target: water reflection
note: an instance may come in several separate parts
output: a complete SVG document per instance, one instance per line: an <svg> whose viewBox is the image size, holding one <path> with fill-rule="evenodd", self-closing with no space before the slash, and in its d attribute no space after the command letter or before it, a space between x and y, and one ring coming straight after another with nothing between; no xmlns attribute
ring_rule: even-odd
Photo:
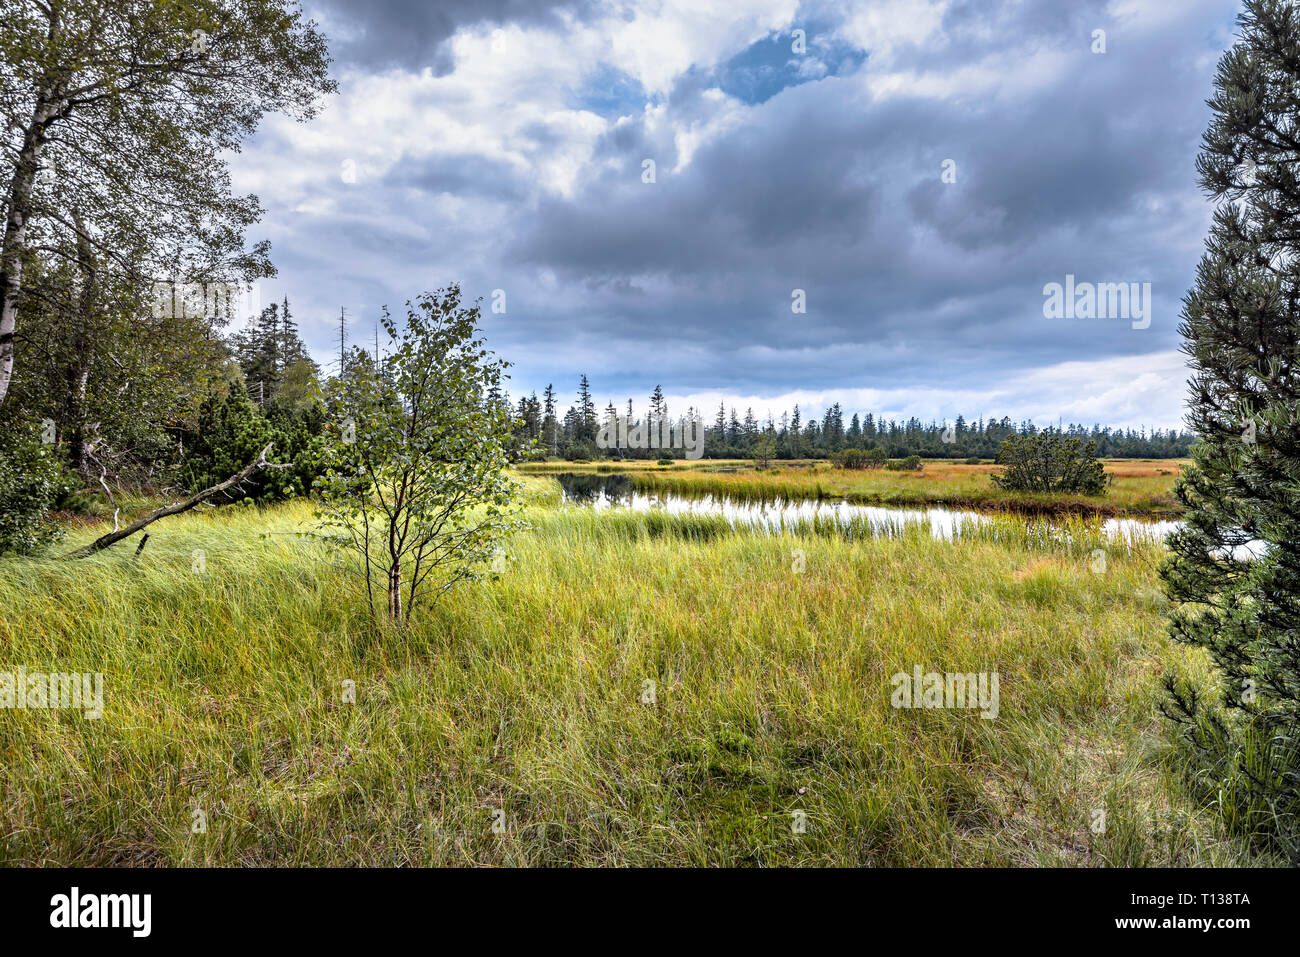
<svg viewBox="0 0 1300 957"><path fill-rule="evenodd" d="M602 475L593 473L566 473L556 476L561 485L563 494L562 499L565 504L590 505L599 508L629 504L633 491L633 483L629 476L621 474Z"/></svg>
<svg viewBox="0 0 1300 957"><path fill-rule="evenodd" d="M631 477L620 474L564 473L555 476L562 487L562 503L599 509L626 508L635 511L660 510L668 514L721 515L733 524L755 526L775 530L816 520L866 523L874 534L893 537L913 525L928 525L933 537L951 541L965 527L993 522L993 516L967 509L890 507L821 500L775 500L767 502L737 501L707 494L697 497L636 491ZM1130 544L1162 540L1180 524L1172 521L1151 521L1129 518L1110 518L1100 524L1106 538Z"/></svg>

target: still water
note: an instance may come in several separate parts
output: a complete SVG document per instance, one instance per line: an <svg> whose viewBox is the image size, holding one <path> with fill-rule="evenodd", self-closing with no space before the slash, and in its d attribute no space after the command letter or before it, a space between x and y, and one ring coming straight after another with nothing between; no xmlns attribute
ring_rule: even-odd
<svg viewBox="0 0 1300 957"><path fill-rule="evenodd" d="M561 485L563 504L603 510L617 508L639 511L661 510L669 514L721 515L734 525L756 526L773 530L818 518L847 523L854 520L867 523L875 534L893 536L914 525L928 525L934 538L952 540L965 526L995 521L990 515L972 510L931 507L915 508L865 505L840 501L808 500L738 501L711 495L688 497L675 494L638 492L629 476L616 474L564 473L555 476ZM1160 541L1180 524L1172 521L1152 521L1128 518L1111 518L1102 523L1102 532L1113 541Z"/></svg>

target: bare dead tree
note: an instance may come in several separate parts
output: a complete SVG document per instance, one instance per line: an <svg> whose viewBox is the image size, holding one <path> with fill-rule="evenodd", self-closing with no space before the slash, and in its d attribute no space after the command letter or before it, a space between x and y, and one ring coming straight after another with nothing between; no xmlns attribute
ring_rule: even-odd
<svg viewBox="0 0 1300 957"><path fill-rule="evenodd" d="M159 519L184 512L197 506L218 493L239 485L259 468L273 469L290 467L289 463L269 463L266 458L273 446L268 443L255 460L239 472L229 478L194 495L182 502L166 506L149 513L127 527L102 536L91 543L64 556L68 558L84 558L103 550L132 535Z"/></svg>

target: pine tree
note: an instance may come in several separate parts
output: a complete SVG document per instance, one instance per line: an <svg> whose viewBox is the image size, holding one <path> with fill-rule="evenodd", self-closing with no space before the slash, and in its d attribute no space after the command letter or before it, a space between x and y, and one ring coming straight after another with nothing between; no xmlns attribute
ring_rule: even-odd
<svg viewBox="0 0 1300 957"><path fill-rule="evenodd" d="M834 403L826 410L822 425L823 439L826 444L826 451L833 452L840 450L843 446L843 435L844 431L842 417L842 410L839 403Z"/></svg>
<svg viewBox="0 0 1300 957"><path fill-rule="evenodd" d="M525 420L527 434L531 440L537 441L541 434L541 404L535 391L530 394L525 406Z"/></svg>
<svg viewBox="0 0 1300 957"><path fill-rule="evenodd" d="M617 423L618 413L616 408L611 400L607 405L605 412L604 423L608 424L612 427Z"/></svg>
<svg viewBox="0 0 1300 957"><path fill-rule="evenodd" d="M313 382L319 371L297 331L286 296L282 304L273 303L263 309L245 330L232 336L228 342L247 382L250 395L256 403L265 407L277 396L287 380L291 378L298 384ZM290 378L290 370L300 363L307 363L307 368L297 369ZM295 395L292 400L297 401L303 397Z"/></svg>
<svg viewBox="0 0 1300 957"><path fill-rule="evenodd" d="M1219 202L1194 287L1185 299L1180 328L1192 370L1189 423L1200 439L1175 491L1187 510L1185 525L1169 538L1170 555L1161 570L1169 597L1177 604L1169 629L1176 640L1205 649L1219 673L1217 701L1187 681L1168 676L1164 713L1177 724L1196 762L1195 775L1219 801L1226 820L1236 828L1271 841L1300 863L1300 431L1296 422L1300 383L1300 147L1293 132L1300 112L1300 11L1278 0L1248 0L1239 19L1241 38L1219 61L1211 119L1196 166L1204 189Z"/></svg>
<svg viewBox="0 0 1300 957"><path fill-rule="evenodd" d="M858 414L854 413L851 419L850 425L845 434L845 442L848 447L857 447L861 441L862 432L860 419Z"/></svg>
<svg viewBox="0 0 1300 957"><path fill-rule="evenodd" d="M551 456L558 455L558 424L556 416L556 394L552 384L548 383L543 394L544 400L542 434L543 444L549 447Z"/></svg>
<svg viewBox="0 0 1300 957"><path fill-rule="evenodd" d="M309 352L298 334L298 327L291 314L289 301L286 296L282 302L279 326L279 353L282 370L286 370L296 362L305 361L311 361Z"/></svg>
<svg viewBox="0 0 1300 957"><path fill-rule="evenodd" d="M592 398L588 379L585 374L580 376L580 381L578 393L578 419L575 425L576 430L574 437L579 440L589 439L594 441L598 428L595 403Z"/></svg>
<svg viewBox="0 0 1300 957"><path fill-rule="evenodd" d="M649 414L649 422L653 425L658 423L667 417L667 404L661 386L656 385L652 393L649 398L650 409Z"/></svg>

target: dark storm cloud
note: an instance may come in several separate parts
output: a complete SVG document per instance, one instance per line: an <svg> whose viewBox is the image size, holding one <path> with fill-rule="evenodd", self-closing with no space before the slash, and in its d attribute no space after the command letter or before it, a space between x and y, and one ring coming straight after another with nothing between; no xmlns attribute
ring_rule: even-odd
<svg viewBox="0 0 1300 957"><path fill-rule="evenodd" d="M369 69L383 69L395 66L417 71L428 66L438 76L454 68L450 57L442 45L457 29L478 24L541 24L558 22L558 14L565 11L580 17L590 11L594 0L309 0L305 8L329 24L336 23L345 27L344 36L331 36L331 52L343 65Z"/></svg>
<svg viewBox="0 0 1300 957"><path fill-rule="evenodd" d="M1006 381L1067 362L1167 355L1177 347L1178 302L1192 280L1208 215L1193 168L1215 64L1237 8L1233 0L1114 6L1101 0L953 0L930 32L914 27L930 21L889 3L805 2L789 23L732 34L686 13L673 31L656 18L679 16L662 5L515 2L356 4L319 0L334 48L377 108L357 110L356 135L375 147L360 163L375 178L345 187L333 182L269 220L285 278L302 274L303 298L373 308L456 278L471 298L507 289L511 310L488 326L491 345L515 362L516 392L591 375L599 396L642 395L657 381L670 391L778 395L799 388L995 391ZM1042 317L1043 286L1071 274L1085 282L1151 282L1155 315L1146 331L1115 320L1052 321ZM513 23L551 35L524 47L543 61L500 88L490 58L451 64L444 41L459 28ZM702 44L665 90L637 74L637 44L671 58L675 36L693 40L713 29L726 43ZM1049 412L1073 399L1049 383L1034 397ZM808 57L792 56L790 30L807 29ZM590 28L579 43L560 26L570 13ZM631 47L612 38L643 18L648 23ZM429 65L440 81L384 71L396 66L416 74ZM791 313L794 289L807 294L807 314ZM1106 53L1090 52L1096 29L1106 30ZM641 182L645 159L655 160L657 183ZM955 163L956 183L940 179L947 160Z"/></svg>
<svg viewBox="0 0 1300 957"><path fill-rule="evenodd" d="M657 296L606 295L596 312L607 336L637 336L649 321L661 337L729 350L747 341L775 348L770 360L718 363L722 387L758 388L814 378L846 385L905 377L958 380L1056 362L1176 348L1176 306L1196 264L1184 248L1158 248L1171 215L1194 236L1201 230L1204 211L1175 201L1195 191L1194 157L1205 114L1204 21L1174 23L1175 31L1131 37L1094 2L1066 10L1058 4L1002 5L988 21L978 18L988 4L955 6L945 18L945 40L898 64L900 69L952 70L1012 46L1030 56L1042 48L1064 49L1064 66L1041 87L945 97L900 96L872 102L838 79L785 90L742 126L703 146L680 174L670 173L679 156L667 135L655 140L636 124L617 130L600 148L623 158L619 167L592 177L574 197L542 201L508 253L515 260L594 285L662 278ZM1126 322L1049 323L1042 317L1042 286L1070 273L1083 281L1152 282L1159 312L1140 344ZM684 111L709 85L692 76L673 94L672 104ZM878 347L801 357L797 349L806 342ZM807 290L808 315L790 313L791 289ZM658 183L640 182L642 157L657 159ZM1108 29L1108 53L1089 51L1094 27ZM941 183L941 163L956 162L957 183ZM944 49L963 58L943 62Z"/></svg>

